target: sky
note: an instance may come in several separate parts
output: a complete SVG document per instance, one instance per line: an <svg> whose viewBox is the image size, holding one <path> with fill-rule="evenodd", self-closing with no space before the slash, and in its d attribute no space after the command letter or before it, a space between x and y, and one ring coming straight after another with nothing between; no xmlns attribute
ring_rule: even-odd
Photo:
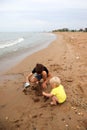
<svg viewBox="0 0 87 130"><path fill-rule="evenodd" d="M65 28L74 29L87 28L87 0L0 0L0 32L4 32L23 31L35 32L40 31L51 31L57 29Z"/></svg>

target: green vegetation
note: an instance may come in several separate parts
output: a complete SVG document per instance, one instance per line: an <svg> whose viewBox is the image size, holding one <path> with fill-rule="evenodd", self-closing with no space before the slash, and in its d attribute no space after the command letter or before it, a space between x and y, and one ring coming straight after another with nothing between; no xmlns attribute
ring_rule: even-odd
<svg viewBox="0 0 87 130"><path fill-rule="evenodd" d="M74 29L76 30L72 29L71 30L67 28L64 28L60 29L52 30L52 32L87 32L87 28L82 29L81 27L79 30Z"/></svg>

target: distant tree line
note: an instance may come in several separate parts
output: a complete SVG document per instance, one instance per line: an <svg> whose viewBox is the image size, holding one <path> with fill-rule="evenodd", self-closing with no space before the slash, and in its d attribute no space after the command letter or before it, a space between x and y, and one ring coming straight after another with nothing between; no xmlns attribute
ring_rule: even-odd
<svg viewBox="0 0 87 130"><path fill-rule="evenodd" d="M87 32L87 28L81 29L83 28L78 29L80 30L72 29L71 30L67 28L64 28L60 29L52 30L52 32Z"/></svg>

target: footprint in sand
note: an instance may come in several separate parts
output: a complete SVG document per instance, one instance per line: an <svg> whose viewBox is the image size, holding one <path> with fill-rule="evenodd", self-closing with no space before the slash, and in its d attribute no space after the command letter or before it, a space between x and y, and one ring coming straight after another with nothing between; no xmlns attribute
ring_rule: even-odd
<svg viewBox="0 0 87 130"><path fill-rule="evenodd" d="M34 102L39 102L41 100L38 98L32 98Z"/></svg>
<svg viewBox="0 0 87 130"><path fill-rule="evenodd" d="M50 70L55 71L63 70L63 69L60 65L56 64L51 64L50 66Z"/></svg>

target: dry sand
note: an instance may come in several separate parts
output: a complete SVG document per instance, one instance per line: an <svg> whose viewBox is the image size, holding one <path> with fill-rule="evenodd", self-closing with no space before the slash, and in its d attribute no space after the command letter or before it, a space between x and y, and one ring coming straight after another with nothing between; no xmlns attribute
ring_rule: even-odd
<svg viewBox="0 0 87 130"><path fill-rule="evenodd" d="M69 33L55 33L58 37L53 43L48 46L48 48L42 50L30 56L25 59L19 64L17 65L8 72L6 72L3 76L2 74L2 79L0 82L0 130L87 130L87 33L78 33L80 32L73 33L67 32ZM50 99L46 100L41 96L36 95L36 91L29 88L26 96L22 91L23 85L25 78L26 75L30 72L37 62L43 64L48 67L48 68L52 74L53 75L59 76L65 88L65 90L67 94L67 101L63 104L56 106L50 106ZM48 86L49 90L48 89L45 91L50 91L50 86Z"/></svg>

